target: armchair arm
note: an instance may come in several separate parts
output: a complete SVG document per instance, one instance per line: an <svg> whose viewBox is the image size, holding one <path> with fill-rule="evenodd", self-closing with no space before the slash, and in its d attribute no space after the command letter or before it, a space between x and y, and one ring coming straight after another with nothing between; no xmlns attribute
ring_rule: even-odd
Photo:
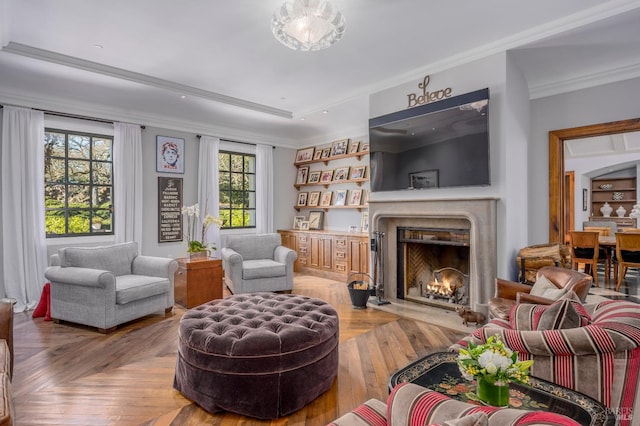
<svg viewBox="0 0 640 426"><path fill-rule="evenodd" d="M223 268L225 272L225 276L228 276L232 282L239 282L242 278L242 267L243 259L241 255L233 249L224 247L221 251L221 257L223 264Z"/></svg>
<svg viewBox="0 0 640 426"><path fill-rule="evenodd" d="M275 250L274 255L274 259L276 262L283 263L287 265L292 265L297 258L297 253L293 250L284 246L278 246Z"/></svg>
<svg viewBox="0 0 640 426"><path fill-rule="evenodd" d="M496 290L495 297L498 297L506 299L516 300L516 296L518 292L527 293L531 291L532 286L525 284L510 281L498 278L496 278Z"/></svg>
<svg viewBox="0 0 640 426"><path fill-rule="evenodd" d="M178 267L177 263L174 259L149 256L143 256L139 255L132 261L132 273L136 275L142 275L169 278L172 283L173 281L173 276Z"/></svg>
<svg viewBox="0 0 640 426"><path fill-rule="evenodd" d="M539 304L546 305L550 305L556 301L539 296L531 295L532 294L521 292L516 293L516 301L518 304L521 303Z"/></svg>
<svg viewBox="0 0 640 426"><path fill-rule="evenodd" d="M106 288L110 286L115 290L115 275L109 271L76 267L65 267L54 266L46 269L45 274L46 278L53 283L59 283L90 287Z"/></svg>

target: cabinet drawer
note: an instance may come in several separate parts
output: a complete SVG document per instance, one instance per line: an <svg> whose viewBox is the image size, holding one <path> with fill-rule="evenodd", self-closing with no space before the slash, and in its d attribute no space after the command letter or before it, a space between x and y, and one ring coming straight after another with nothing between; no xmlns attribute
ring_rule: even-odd
<svg viewBox="0 0 640 426"><path fill-rule="evenodd" d="M304 266L308 265L308 259L305 257L299 257L297 260L300 265Z"/></svg>
<svg viewBox="0 0 640 426"><path fill-rule="evenodd" d="M335 241L336 248L337 247L347 248L347 239L345 238L340 237L336 237L334 241Z"/></svg>
<svg viewBox="0 0 640 426"><path fill-rule="evenodd" d="M308 247L299 247L298 250L300 255L306 254L304 255L308 254Z"/></svg>
<svg viewBox="0 0 640 426"><path fill-rule="evenodd" d="M299 238L299 242L302 243L307 243L308 241L308 236L306 235L301 235L297 238Z"/></svg>
<svg viewBox="0 0 640 426"><path fill-rule="evenodd" d="M347 271L347 267L346 262L335 262L334 265L334 270L337 272L341 272L343 273Z"/></svg>
<svg viewBox="0 0 640 426"><path fill-rule="evenodd" d="M338 260L346 260L347 256L346 252L342 251L336 251L335 254L335 259Z"/></svg>

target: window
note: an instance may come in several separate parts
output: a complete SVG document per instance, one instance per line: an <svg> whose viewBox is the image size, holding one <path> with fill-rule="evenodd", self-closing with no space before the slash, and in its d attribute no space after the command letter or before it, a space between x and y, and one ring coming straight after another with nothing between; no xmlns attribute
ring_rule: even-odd
<svg viewBox="0 0 640 426"><path fill-rule="evenodd" d="M45 129L44 151L45 207L45 224L47 237L83 236L113 234L113 172L112 155L113 137L109 136L53 129Z"/></svg>
<svg viewBox="0 0 640 426"><path fill-rule="evenodd" d="M256 224L256 186L255 179L256 159L254 154L250 154L235 152L219 151L219 191L220 217L223 221L222 229L255 228Z"/></svg>

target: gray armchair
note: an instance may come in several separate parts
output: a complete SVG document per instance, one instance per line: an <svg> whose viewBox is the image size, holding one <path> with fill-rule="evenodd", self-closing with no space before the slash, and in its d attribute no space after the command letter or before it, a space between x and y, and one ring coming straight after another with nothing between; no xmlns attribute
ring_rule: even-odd
<svg viewBox="0 0 640 426"><path fill-rule="evenodd" d="M226 247L221 250L222 263L225 274L225 283L233 294L248 293L267 291L291 291L293 287L293 265L298 253L281 245L281 234L274 233L272 234L248 235L241 235L227 236Z"/></svg>
<svg viewBox="0 0 640 426"><path fill-rule="evenodd" d="M177 268L177 263L174 259L138 255L138 246L135 241L116 245L97 247L71 247L60 249L57 254L51 257L51 266L44 272L51 285L51 315L54 321L62 320L95 327L103 333L114 330L117 325L160 311L170 312L174 304L174 274Z"/></svg>

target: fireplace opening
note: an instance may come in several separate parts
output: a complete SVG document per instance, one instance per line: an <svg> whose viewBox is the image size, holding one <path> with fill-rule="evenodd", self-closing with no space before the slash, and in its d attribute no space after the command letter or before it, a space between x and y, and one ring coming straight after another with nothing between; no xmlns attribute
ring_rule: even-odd
<svg viewBox="0 0 640 426"><path fill-rule="evenodd" d="M398 257L398 271L397 292L398 298L441 307L452 310L459 306L469 306L469 279L470 257L469 229L416 228L397 227Z"/></svg>

